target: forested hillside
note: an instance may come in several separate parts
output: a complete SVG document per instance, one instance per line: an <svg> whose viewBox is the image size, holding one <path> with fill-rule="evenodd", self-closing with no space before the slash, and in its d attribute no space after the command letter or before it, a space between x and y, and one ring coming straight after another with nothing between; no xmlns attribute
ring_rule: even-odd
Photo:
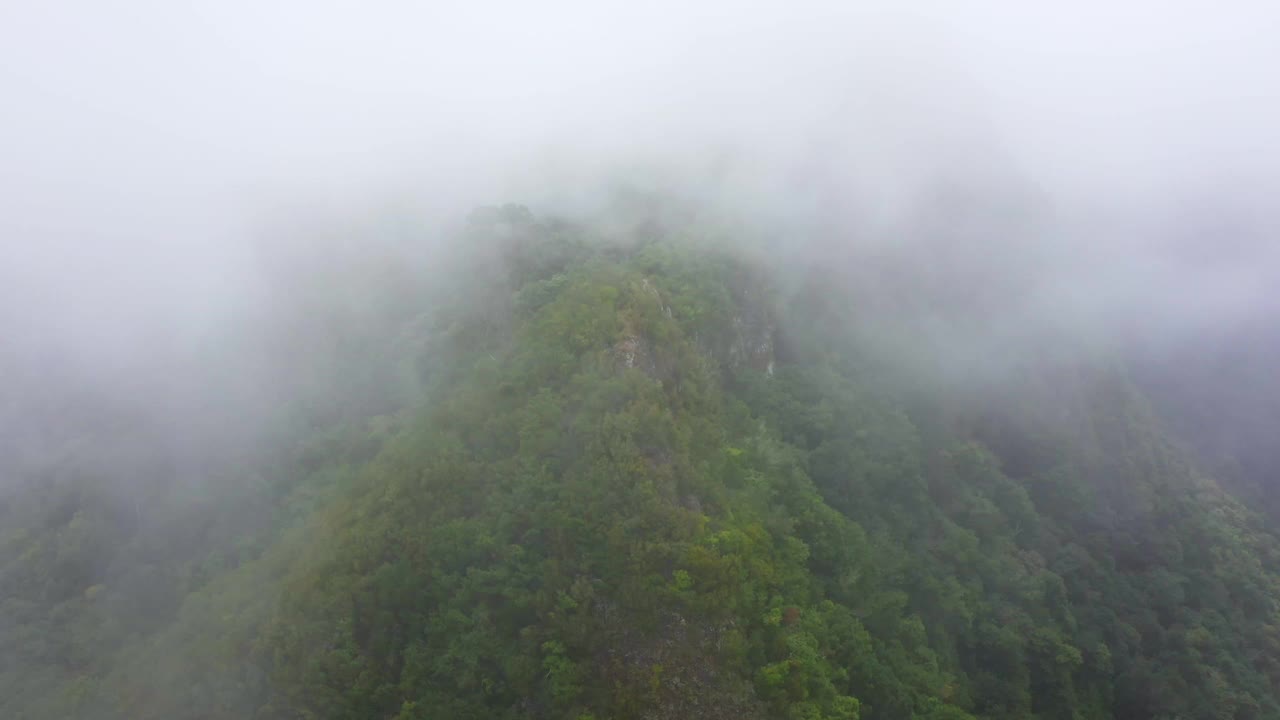
<svg viewBox="0 0 1280 720"><path fill-rule="evenodd" d="M1219 468L1182 434L1188 414L1127 354L1074 349L1069 336L1021 353L974 338L962 347L944 341L982 324L981 309L938 298L954 316L904 299L922 286L866 261L886 288L873 288L817 259L807 265L679 216L573 223L509 206L479 210L439 266L374 268L309 308L315 327L278 326L304 336L260 419L254 442L220 454L157 453L161 428L128 424L129 408L68 396L57 407L84 410L86 421L22 447L43 449L4 466L11 479L0 507L0 716L8 718L383 719L453 718L919 720L1280 718L1280 546L1274 526L1208 474ZM12 401L0 409L15 428L37 408Z"/></svg>

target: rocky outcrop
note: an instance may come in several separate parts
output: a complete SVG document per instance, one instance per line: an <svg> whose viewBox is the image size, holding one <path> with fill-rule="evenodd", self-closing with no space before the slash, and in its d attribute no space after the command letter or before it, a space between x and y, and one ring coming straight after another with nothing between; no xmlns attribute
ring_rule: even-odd
<svg viewBox="0 0 1280 720"><path fill-rule="evenodd" d="M741 308L742 312L733 318L732 325L733 335L727 353L727 364L733 369L749 368L772 374L775 362L775 325L771 317L758 308L748 305Z"/></svg>
<svg viewBox="0 0 1280 720"><path fill-rule="evenodd" d="M775 364L777 325L768 293L763 289L750 287L745 280L733 293L732 313L726 322L722 321L713 331L705 334L694 332L694 341L703 352L722 366L732 371L747 369L772 374ZM637 369L653 377L663 379L661 349L654 347L647 334L628 321L611 351L618 369ZM673 311L659 289L646 277L633 290L636 303L652 303L665 318L673 319Z"/></svg>

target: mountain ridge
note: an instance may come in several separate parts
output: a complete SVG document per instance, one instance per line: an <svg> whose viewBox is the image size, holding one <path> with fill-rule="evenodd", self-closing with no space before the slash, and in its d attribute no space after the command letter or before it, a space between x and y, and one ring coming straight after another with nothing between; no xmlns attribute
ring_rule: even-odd
<svg viewBox="0 0 1280 720"><path fill-rule="evenodd" d="M321 389L347 387L355 403L338 394L293 437L270 478L220 502L228 518L270 497L271 520L246 531L211 530L215 553L154 548L149 566L180 580L154 582L176 596L172 617L116 636L108 653L81 639L84 657L69 665L57 649L46 655L67 676L42 697L15 695L12 716L339 718L853 718L1280 718L1280 544L1257 516L1213 481L1166 435L1125 368L1078 357L1026 362L993 393L929 376L923 365L875 343L884 320L858 312L845 289L819 277L783 282L782 269L683 227L671 232L649 222L601 240L590 227L540 219L518 205L474 213L456 270L439 275L438 303L416 309L412 299L367 342L344 345ZM66 514L9 537L3 549L7 609L42 558L82 551L110 536L142 566L144 538L109 517L83 531L97 504L81 493ZM104 632L131 612L94 610L126 591L91 567L58 591L69 632ZM44 666L11 660L3 666L8 687ZM936 348L915 324L901 329L922 353ZM13 630L36 616L5 610ZM380 388L381 405L364 402L364 387Z"/></svg>

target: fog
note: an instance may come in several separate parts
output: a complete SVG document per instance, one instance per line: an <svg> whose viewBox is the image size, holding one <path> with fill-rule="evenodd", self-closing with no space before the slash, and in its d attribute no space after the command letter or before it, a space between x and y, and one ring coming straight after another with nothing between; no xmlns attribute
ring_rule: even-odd
<svg viewBox="0 0 1280 720"><path fill-rule="evenodd" d="M786 385L763 379L714 409L697 371L691 410L661 407L645 393L618 423L602 408L632 386L573 383L561 441L598 443L583 428L601 418L601 448L674 418L673 447L634 461L671 486L672 519L707 529L731 515L729 476L752 467L741 536L782 584L810 553L796 528L813 526L831 548L812 554L851 598L848 628L884 614L892 663L876 664L875 691L926 700L908 681L964 706L971 691L933 672L945 662L917 636L961 652L948 633L968 622L999 628L999 657L1053 657L1053 678L1113 674L1099 619L1129 607L1113 667L1155 659L1172 684L1128 683L1155 700L1187 685L1214 685L1214 712L1256 717L1220 698L1267 693L1238 679L1274 673L1274 553L1253 530L1280 520L1274 428L1280 419L1280 242L1280 4L1261 0L743 2L542 2L10 0L0 3L0 714L9 717L275 717L332 700L274 672L318 674L374 697L360 659L328 640L381 615L411 616L463 639L436 659L408 657L406 676L466 665L470 693L490 693L472 630L501 615L576 624L566 604L614 614L603 582L548 554L546 586L533 565L541 530L514 511L479 534L499 506L450 514L439 573L463 573L479 608L411 606L432 575L413 558L355 582L364 561L430 537L391 532L482 482L559 524L579 489L613 471L612 457L556 490L541 455L494 460L417 432L411 410L434 407L431 382L455 388L451 351L481 365L444 418L497 447L559 411L561 397L545 388L516 416L466 394L495 377L494 395L532 395L487 334L511 315L503 274L465 257L475 207L519 203L547 222L537 232L637 237L637 227L733 244L767 269L776 306L764 309L768 375L787 362L785 317L814 357L812 378L762 399L796 427L867 423L826 457L828 474L867 473L857 506L887 528L826 525L841 505L762 513L773 470L798 499L811 449L763 430L771 409L746 408L749 392ZM1044 546L1062 545L1069 579L1099 574L1076 634L1054 558L1022 551L1023 511L999 530L1005 500L1070 516L1045 525ZM965 574L993 549L991 577L943 577L944 563L901 564L961 536L925 530L954 510L983 527L953 553ZM501 667L548 687L562 682L550 625L518 635L529 656ZM963 493L933 492L961 474L935 445L976 439L1010 475L984 469ZM1035 606L1033 580L1080 650L1034 628L1024 652L1006 610ZM909 611L897 579L862 595L881 559L891 575L946 594L946 624ZM1146 516L1061 486L1179 495ZM1185 468L1128 394L1130 387L1192 452ZM435 495L412 464L443 447ZM657 696L662 657L642 648L643 684ZM726 627L754 634L747 611L725 605ZM1081 714L1056 695L1039 694L1036 708ZM972 685L1028 673L987 665ZM800 631L827 622L827 610L806 604ZM754 665L697 657L727 677ZM863 717L910 716L872 698ZM899 506L919 502L919 518L896 528ZM617 537L667 522L666 507ZM524 699L507 714L552 717ZM1249 510L1214 496L1203 471ZM405 699L402 718L440 711ZM982 583L1022 604L980 599ZM1078 698L1100 708L1112 685ZM716 424L737 446L721 459ZM873 359L840 354L865 340ZM662 540L645 557L678 557ZM668 663L664 679L699 675ZM1112 358L1134 381L1111 381ZM614 663L584 652L580 668ZM710 632L691 615L689 637ZM911 544L882 544L901 529Z"/></svg>
<svg viewBox="0 0 1280 720"><path fill-rule="evenodd" d="M1277 269L1275 192L1280 188L1279 46L1272 40L1280 10L1266 2L1074 3L1060 7L992 2L704 4L664 3L429 4L402 2L136 2L7 3L0 11L0 308L6 387L67 386L69 376L106 387L132 377L143 406L182 396L164 382L253 394L272 377L248 359L272 305L291 301L280 267L303 268L448 242L448 229L477 204L514 201L548 213L590 215L621 185L677 197L769 232L790 254L821 262L866 248L922 245L921 262L963 284L975 268L1027 288L1013 315L1025 324L1050 315L1077 327L1113 326L1176 335L1261 316L1274 306Z"/></svg>

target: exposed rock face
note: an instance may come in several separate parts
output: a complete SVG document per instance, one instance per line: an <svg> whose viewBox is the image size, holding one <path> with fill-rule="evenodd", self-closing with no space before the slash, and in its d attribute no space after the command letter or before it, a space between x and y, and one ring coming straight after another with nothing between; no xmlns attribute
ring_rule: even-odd
<svg viewBox="0 0 1280 720"><path fill-rule="evenodd" d="M733 311L727 324L712 337L695 335L695 340L702 351L725 367L732 370L750 369L771 374L776 360L775 356L777 327L768 293L759 287L751 287L751 279L743 279L733 291ZM619 369L637 369L653 377L662 377L662 364L646 335L633 327L627 327L611 351ZM672 309L655 285L646 277L634 290L640 303L653 302L665 318L672 318Z"/></svg>
<svg viewBox="0 0 1280 720"><path fill-rule="evenodd" d="M626 323L621 337L613 347L612 352L618 369L637 369L652 377L660 377L659 364L650 340L632 323ZM671 318L672 314L670 307L665 304L660 292L648 279L643 278L638 288L633 288L637 303L654 303L666 318Z"/></svg>
<svg viewBox="0 0 1280 720"><path fill-rule="evenodd" d="M747 368L772 374L775 358L775 336L777 329L769 296L765 289L751 286L755 283L752 278L743 278L733 289L733 296L736 312L731 321L732 333L724 360L731 369Z"/></svg>
<svg viewBox="0 0 1280 720"><path fill-rule="evenodd" d="M615 365L619 370L638 370L652 377L658 377L658 365L652 343L647 335L629 323L625 323L621 336L612 348Z"/></svg>
<svg viewBox="0 0 1280 720"><path fill-rule="evenodd" d="M733 327L734 335L728 350L727 364L734 369L746 367L772 374L774 363L774 337L775 327L771 318L749 305L743 308L742 314L733 318Z"/></svg>
<svg viewBox="0 0 1280 720"><path fill-rule="evenodd" d="M636 367L637 358L643 347L643 342L637 335L627 335L615 345L614 352L618 359L621 366L626 369L632 369Z"/></svg>

